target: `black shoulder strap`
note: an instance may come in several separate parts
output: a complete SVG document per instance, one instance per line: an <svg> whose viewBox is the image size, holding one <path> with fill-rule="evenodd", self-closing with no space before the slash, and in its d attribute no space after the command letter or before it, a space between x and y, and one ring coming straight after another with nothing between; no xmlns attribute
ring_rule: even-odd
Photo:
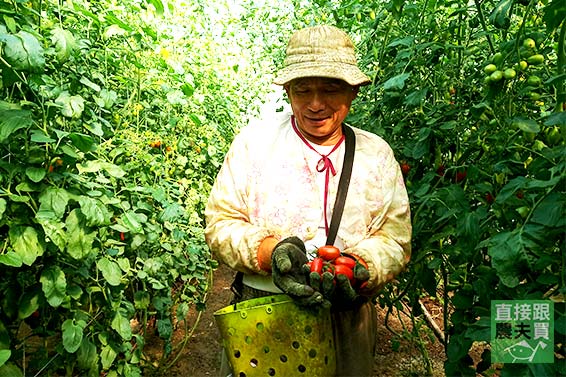
<svg viewBox="0 0 566 377"><path fill-rule="evenodd" d="M337 193L327 237L326 245L333 245L336 237L343 211L349 185L353 163L356 143L354 131L349 126L344 124L343 130L345 135L345 152L341 175L339 180Z"/></svg>

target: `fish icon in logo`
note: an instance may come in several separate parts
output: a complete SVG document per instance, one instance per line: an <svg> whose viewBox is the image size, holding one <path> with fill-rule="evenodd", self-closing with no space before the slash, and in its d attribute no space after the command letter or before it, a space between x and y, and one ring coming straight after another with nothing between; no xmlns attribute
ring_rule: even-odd
<svg viewBox="0 0 566 377"><path fill-rule="evenodd" d="M513 358L513 363L518 362L532 362L539 348L543 349L547 346L544 342L540 341L537 343L535 347L531 346L525 339L504 349L503 351L509 353Z"/></svg>

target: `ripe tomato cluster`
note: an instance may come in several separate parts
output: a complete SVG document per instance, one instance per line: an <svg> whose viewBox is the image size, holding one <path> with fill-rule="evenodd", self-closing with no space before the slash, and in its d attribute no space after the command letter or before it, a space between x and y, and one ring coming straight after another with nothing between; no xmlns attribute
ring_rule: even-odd
<svg viewBox="0 0 566 377"><path fill-rule="evenodd" d="M342 255L339 249L331 245L325 245L317 249L317 257L307 263L311 272L316 272L321 275L325 272L329 272L335 276L344 275L349 279L351 285L357 287L357 282L354 276L354 269L358 260L367 269L367 264L361 259L357 259L352 256ZM360 287L367 285L367 282L361 282Z"/></svg>

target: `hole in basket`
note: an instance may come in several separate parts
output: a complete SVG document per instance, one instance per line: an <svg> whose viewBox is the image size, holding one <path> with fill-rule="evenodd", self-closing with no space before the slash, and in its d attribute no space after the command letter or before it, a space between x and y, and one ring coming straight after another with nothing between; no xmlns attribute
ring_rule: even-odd
<svg viewBox="0 0 566 377"><path fill-rule="evenodd" d="M300 348L300 343L298 341L294 341L292 342L292 346L295 350L296 349Z"/></svg>
<svg viewBox="0 0 566 377"><path fill-rule="evenodd" d="M276 374L276 372L274 368L269 368L268 371L268 375L271 376L275 376Z"/></svg>
<svg viewBox="0 0 566 377"><path fill-rule="evenodd" d="M240 372L239 375L239 377L246 377L246 373L244 372Z"/></svg>
<svg viewBox="0 0 566 377"><path fill-rule="evenodd" d="M254 358L250 360L250 365L252 368L256 368L258 365L258 360Z"/></svg>
<svg viewBox="0 0 566 377"><path fill-rule="evenodd" d="M234 356L237 358L238 358L242 355L241 354L239 350L235 350L234 352Z"/></svg>
<svg viewBox="0 0 566 377"><path fill-rule="evenodd" d="M270 350L269 346L265 345L263 349L264 353L266 353L266 354L270 352Z"/></svg>
<svg viewBox="0 0 566 377"><path fill-rule="evenodd" d="M248 335L248 336L245 337L245 343L247 344L251 344L252 342L252 337Z"/></svg>
<svg viewBox="0 0 566 377"><path fill-rule="evenodd" d="M264 324L262 322L258 322L256 325L256 329L259 331L263 331L264 327Z"/></svg>
<svg viewBox="0 0 566 377"><path fill-rule="evenodd" d="M281 362L285 363L285 361L286 363L288 359L286 355L280 355L280 358Z"/></svg>
<svg viewBox="0 0 566 377"><path fill-rule="evenodd" d="M270 306L266 307L266 309L265 309L267 314L271 314L273 310L272 307L268 307Z"/></svg>
<svg viewBox="0 0 566 377"><path fill-rule="evenodd" d="M328 356L325 356L324 361L325 365L328 365L329 361Z"/></svg>
<svg viewBox="0 0 566 377"><path fill-rule="evenodd" d="M299 365L298 367L298 371L301 373L305 373L306 371L306 367L303 365Z"/></svg>
<svg viewBox="0 0 566 377"><path fill-rule="evenodd" d="M309 354L308 352L309 357L314 358L316 357L317 353L318 352L314 349L309 350Z"/></svg>
<svg viewBox="0 0 566 377"><path fill-rule="evenodd" d="M307 335L312 333L312 327L307 325L304 330Z"/></svg>

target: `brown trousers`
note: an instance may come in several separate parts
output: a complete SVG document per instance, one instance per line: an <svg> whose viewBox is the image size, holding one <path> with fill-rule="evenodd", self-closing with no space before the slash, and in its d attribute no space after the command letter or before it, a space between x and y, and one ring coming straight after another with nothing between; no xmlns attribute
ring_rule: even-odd
<svg viewBox="0 0 566 377"><path fill-rule="evenodd" d="M376 347L377 337L377 312L373 303L369 301L354 310L339 312L334 312L332 315L336 355L337 369L336 376L365 377L373 376L374 355ZM235 298L232 303L273 294L272 293L248 289L245 285L239 297ZM231 372L227 357L223 350L220 372L220 377L230 376Z"/></svg>

